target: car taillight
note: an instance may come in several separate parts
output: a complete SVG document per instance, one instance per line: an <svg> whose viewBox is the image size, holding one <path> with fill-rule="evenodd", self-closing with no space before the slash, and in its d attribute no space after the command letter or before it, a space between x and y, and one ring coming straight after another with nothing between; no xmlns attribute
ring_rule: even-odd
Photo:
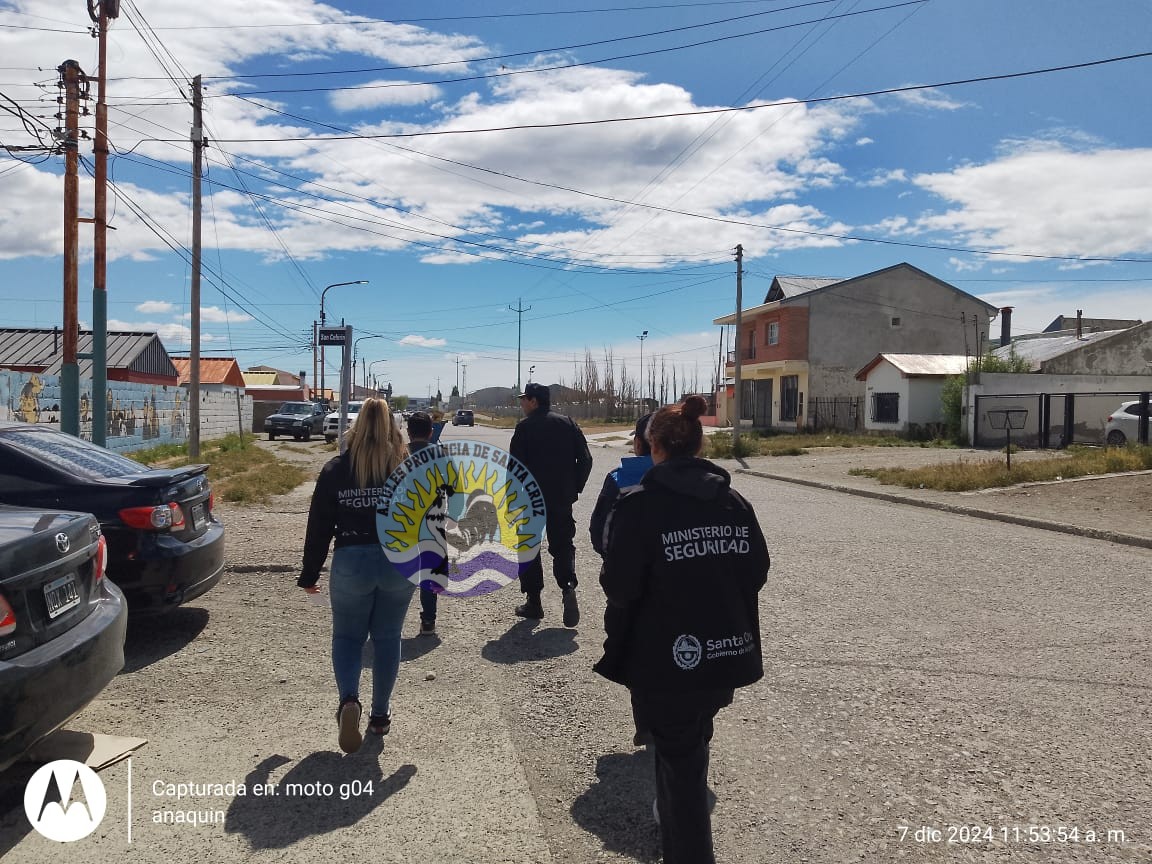
<svg viewBox="0 0 1152 864"><path fill-rule="evenodd" d="M212 513L214 506L214 492L210 492L207 504L207 510Z"/></svg>
<svg viewBox="0 0 1152 864"><path fill-rule="evenodd" d="M1113 416L1115 415L1110 415L1106 418L1106 422L1112 422L1113 420Z"/></svg>
<svg viewBox="0 0 1152 864"><path fill-rule="evenodd" d="M128 508L119 511L119 515L122 521L130 527L145 530L163 530L183 527L185 522L183 512L179 505L173 501L165 505Z"/></svg>
<svg viewBox="0 0 1152 864"><path fill-rule="evenodd" d="M12 608L4 597L0 594L0 636L5 636L13 632L16 628L16 617Z"/></svg>
<svg viewBox="0 0 1152 864"><path fill-rule="evenodd" d="M105 537L102 534L98 539L97 549L94 561L94 583L97 584L101 581L105 574L107 561L107 545Z"/></svg>

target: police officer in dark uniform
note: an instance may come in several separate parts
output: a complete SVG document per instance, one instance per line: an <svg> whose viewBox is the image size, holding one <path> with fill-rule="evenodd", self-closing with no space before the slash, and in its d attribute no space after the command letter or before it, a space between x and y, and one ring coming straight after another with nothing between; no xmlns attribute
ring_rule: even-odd
<svg viewBox="0 0 1152 864"><path fill-rule="evenodd" d="M704 442L699 418L707 406L702 396L688 396L682 404L665 407L655 414L648 427L654 465L639 484L623 492L609 515L601 583L607 597L604 655L594 668L599 674L630 688L636 724L651 733L657 789L654 813L660 825L665 864L714 864L707 790L709 747L716 713L732 702L734 689L754 683L763 676L757 594L765 583L771 560L753 508L731 488L727 471L697 456Z"/></svg>
<svg viewBox="0 0 1152 864"><path fill-rule="evenodd" d="M573 505L583 490L592 469L592 459L584 434L570 417L550 410L550 389L544 385L529 382L519 397L524 416L516 426L509 448L511 455L524 464L541 487L546 509L548 550L553 560L553 575L562 592L564 625L571 628L578 624L580 614L575 590L576 586ZM539 555L521 577L521 589L526 595L526 602L516 608L515 613L521 617L539 619L543 617L541 598L544 582L542 564Z"/></svg>

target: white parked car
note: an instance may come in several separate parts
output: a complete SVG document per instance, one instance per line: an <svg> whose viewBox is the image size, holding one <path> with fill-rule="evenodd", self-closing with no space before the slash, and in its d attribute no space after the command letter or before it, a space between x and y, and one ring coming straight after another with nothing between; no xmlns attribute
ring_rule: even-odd
<svg viewBox="0 0 1152 864"><path fill-rule="evenodd" d="M325 419L323 430L325 440L329 443L334 442L338 436L340 411L338 410L328 414ZM350 401L348 405L348 427L350 428L354 422L356 417L362 406L363 401Z"/></svg>
<svg viewBox="0 0 1152 864"><path fill-rule="evenodd" d="M1141 406L1138 400L1124 402L1107 418L1104 430L1105 440L1108 445L1123 446L1129 442L1138 442L1138 426L1141 415Z"/></svg>

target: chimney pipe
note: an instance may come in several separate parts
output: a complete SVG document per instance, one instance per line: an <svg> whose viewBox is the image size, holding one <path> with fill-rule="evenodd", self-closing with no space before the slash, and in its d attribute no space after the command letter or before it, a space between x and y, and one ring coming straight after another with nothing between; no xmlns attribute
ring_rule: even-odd
<svg viewBox="0 0 1152 864"><path fill-rule="evenodd" d="M1083 311L1078 309L1076 315L1076 339L1078 340L1082 339L1082 330L1083 332L1082 323Z"/></svg>
<svg viewBox="0 0 1152 864"><path fill-rule="evenodd" d="M1000 346L1009 345L1011 341L1011 322L1012 312L1014 307L1007 306L1000 309L1001 319L1001 327Z"/></svg>

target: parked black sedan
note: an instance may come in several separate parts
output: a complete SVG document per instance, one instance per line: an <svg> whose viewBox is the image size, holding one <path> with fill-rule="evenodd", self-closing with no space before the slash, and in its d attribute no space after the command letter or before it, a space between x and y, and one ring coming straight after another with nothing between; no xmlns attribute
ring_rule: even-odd
<svg viewBox="0 0 1152 864"><path fill-rule="evenodd" d="M59 728L86 706L123 667L127 606L120 591L104 575L106 545L96 519L89 514L15 508L0 505L0 771L4 770L40 739Z"/></svg>
<svg viewBox="0 0 1152 864"><path fill-rule="evenodd" d="M126 595L131 613L168 609L203 594L220 580L224 564L224 528L212 513L213 501L206 464L154 470L97 445L42 425L0 422L0 503L36 508L76 510L95 514L108 544L108 575Z"/></svg>

